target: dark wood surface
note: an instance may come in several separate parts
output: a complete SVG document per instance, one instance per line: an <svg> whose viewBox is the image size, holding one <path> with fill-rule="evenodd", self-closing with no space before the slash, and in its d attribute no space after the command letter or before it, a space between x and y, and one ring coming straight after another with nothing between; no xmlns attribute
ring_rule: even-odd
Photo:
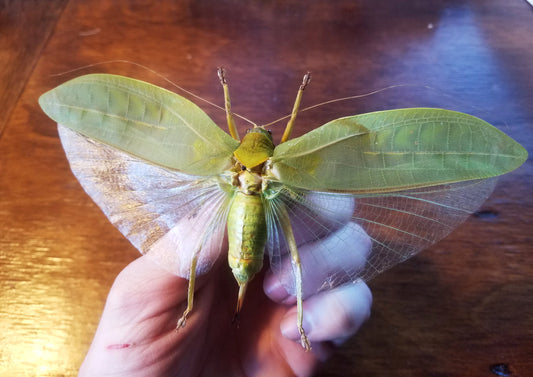
<svg viewBox="0 0 533 377"><path fill-rule="evenodd" d="M58 0L47 2L35 0L31 1L2 1L0 9L0 101L2 108L0 115L0 135L4 128L5 124L25 85L57 21L66 2Z"/></svg>
<svg viewBox="0 0 533 377"><path fill-rule="evenodd" d="M345 1L327 2L269 1L258 2L224 1L22 1L3 1L0 12L0 98L3 104L0 121L0 231L0 376L75 376L92 339L109 288L119 271L138 255L131 245L113 228L80 187L68 168L53 122L38 109L37 96L72 77L98 71L129 75L168 87L158 76L132 63L101 63L112 60L123 60L144 65L208 99L221 104L222 97L215 71L218 65L228 68L234 111L262 124L289 113L300 78L307 69L313 72L313 80L305 95L303 106L399 84L416 85L392 89L378 95L326 106L300 114L297 135L336 117L391 107L434 106L467 111L492 123L533 151L533 11L525 0L424 1ZM500 179L495 192L476 215L439 243L370 282L374 296L373 315L365 327L319 370L320 376L496 376L490 366L505 364L511 376L533 376L533 224L532 165L529 159L524 166ZM221 126L225 115L201 104Z"/></svg>

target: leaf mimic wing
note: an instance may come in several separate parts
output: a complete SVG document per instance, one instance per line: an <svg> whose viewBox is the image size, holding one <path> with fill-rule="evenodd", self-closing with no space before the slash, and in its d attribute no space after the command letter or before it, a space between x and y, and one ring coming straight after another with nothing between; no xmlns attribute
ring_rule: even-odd
<svg viewBox="0 0 533 377"><path fill-rule="evenodd" d="M368 280L387 269L413 256L418 252L443 238L475 211L492 192L497 179L485 179L399 191L393 193L349 194L305 191L285 186L274 199L270 200L267 207L268 221L270 234L267 246L273 271L289 292L295 294L292 266L282 233L275 221L278 205L285 205L288 209L299 248L304 278L304 296L351 281Z"/></svg>
<svg viewBox="0 0 533 377"><path fill-rule="evenodd" d="M336 119L300 137L283 143L276 147L272 159L272 173L275 179L291 186L309 190L358 193L365 192L389 192L439 184L486 178L503 174L513 170L522 164L528 156L525 149L502 132L484 121L469 115L448 110L419 108L383 111Z"/></svg>
<svg viewBox="0 0 533 377"><path fill-rule="evenodd" d="M169 271L185 278L189 276L191 257L200 249L197 272L202 273L206 272L218 256L222 244L226 221L228 204L231 198L231 192L222 190L216 177L202 177L185 174L148 163L105 144L92 140L59 124L58 131L72 170L84 189L102 210L108 218L133 245L144 254L148 254Z"/></svg>
<svg viewBox="0 0 533 377"><path fill-rule="evenodd" d="M104 74L95 74L75 78L42 95L39 100L40 105L49 116L61 124L95 140L100 141L157 165L179 170L188 174L201 175L210 175L219 173L231 166L232 155L239 143L222 130L195 104L176 94L148 83L120 76Z"/></svg>

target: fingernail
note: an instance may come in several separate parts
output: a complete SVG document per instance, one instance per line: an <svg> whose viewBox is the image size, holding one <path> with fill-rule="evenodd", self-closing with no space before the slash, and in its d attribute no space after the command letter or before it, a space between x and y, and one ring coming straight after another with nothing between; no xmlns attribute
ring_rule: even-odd
<svg viewBox="0 0 533 377"><path fill-rule="evenodd" d="M286 338L292 340L298 341L301 337L297 325L297 314L290 314L286 316L281 320L280 328L282 335ZM308 336L311 330L309 325L305 319L304 320L303 326L305 330Z"/></svg>
<svg viewBox="0 0 533 377"><path fill-rule="evenodd" d="M282 302L290 296L286 290L277 278L272 275L265 277L264 284L264 289L265 293L268 297L274 301L278 302Z"/></svg>
<svg viewBox="0 0 533 377"><path fill-rule="evenodd" d="M284 337L291 340L298 340L300 339L300 335L296 324L296 316L294 315L289 315L282 319L280 326L281 332Z"/></svg>

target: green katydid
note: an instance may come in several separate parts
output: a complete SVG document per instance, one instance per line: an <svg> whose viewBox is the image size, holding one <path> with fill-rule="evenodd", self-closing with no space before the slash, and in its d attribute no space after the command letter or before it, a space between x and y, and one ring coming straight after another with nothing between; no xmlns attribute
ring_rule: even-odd
<svg viewBox="0 0 533 377"><path fill-rule="evenodd" d="M299 90L291 116L279 145L274 146L269 130L255 126L240 142L230 106L229 93L224 71L220 69L219 74L223 88L230 135L221 130L199 107L177 94L144 82L116 75L98 74L77 77L42 95L39 100L44 111L59 124L59 133L73 172L87 192L119 230L143 253L152 254L172 272L189 279L188 305L177 326L183 326L192 309L195 277L210 268L218 254L208 255L202 252L210 244L220 250L226 226L229 245L228 260L239 286L237 313L241 307L248 282L262 268L265 247L270 258L270 265L291 294L297 297L297 325L304 349L311 349L304 328L302 303L306 295L351 281L364 281L402 261L447 235L483 202L492 190L494 180L487 179L515 170L528 158L525 149L499 130L482 120L466 114L441 109L417 108L383 111L336 119L298 138L290 139L303 91L310 78L307 73ZM319 250L307 253L304 247L325 236L342 240L347 224L369 248L353 258L358 262L344 263L333 246L322 245ZM324 270L312 285L302 280L306 267L320 258ZM188 236L191 227L197 229L197 237ZM344 253L350 253L350 245L345 245Z"/></svg>

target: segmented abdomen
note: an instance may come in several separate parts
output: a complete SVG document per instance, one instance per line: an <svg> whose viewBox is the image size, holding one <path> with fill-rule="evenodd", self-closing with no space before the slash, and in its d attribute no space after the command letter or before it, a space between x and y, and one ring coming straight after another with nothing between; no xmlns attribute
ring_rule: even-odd
<svg viewBox="0 0 533 377"><path fill-rule="evenodd" d="M261 270L263 262L264 253L267 237L267 232L265 214L263 205L260 194L255 194L249 195L242 192L238 191L235 196L234 200L229 211L227 224L229 249L228 254L228 261L234 275L239 284L245 283L251 280L255 274Z"/></svg>

